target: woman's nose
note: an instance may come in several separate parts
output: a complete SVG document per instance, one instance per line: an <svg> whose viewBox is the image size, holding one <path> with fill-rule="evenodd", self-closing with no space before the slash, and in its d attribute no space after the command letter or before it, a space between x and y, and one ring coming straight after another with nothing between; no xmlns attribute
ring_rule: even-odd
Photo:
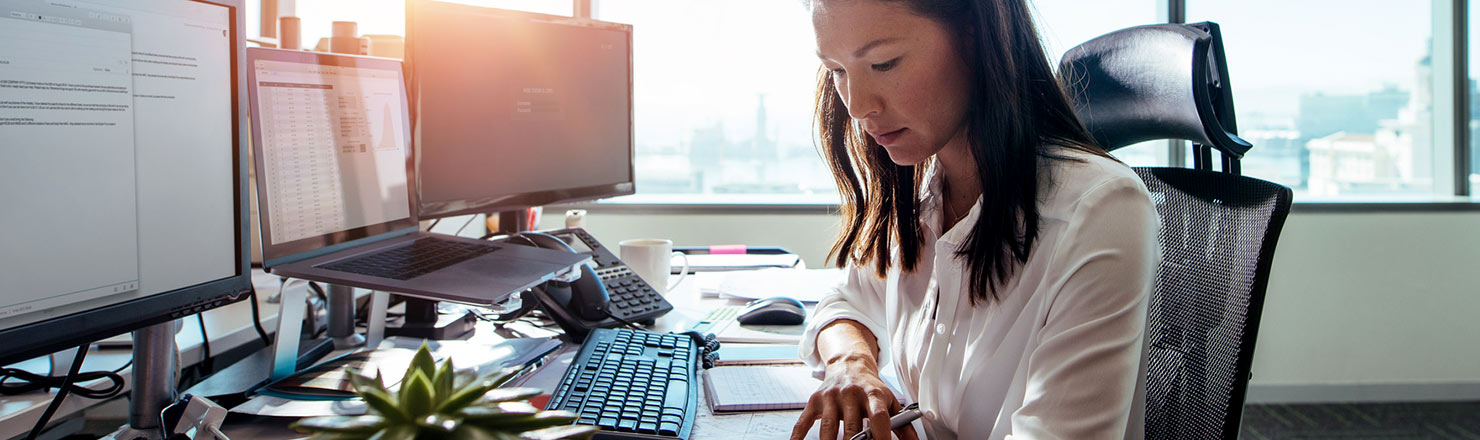
<svg viewBox="0 0 1480 440"><path fill-rule="evenodd" d="M869 86L866 82L861 82L851 78L846 83L841 94L844 99L844 103L848 110L850 117L856 120L862 120L875 115L882 110L882 100Z"/></svg>

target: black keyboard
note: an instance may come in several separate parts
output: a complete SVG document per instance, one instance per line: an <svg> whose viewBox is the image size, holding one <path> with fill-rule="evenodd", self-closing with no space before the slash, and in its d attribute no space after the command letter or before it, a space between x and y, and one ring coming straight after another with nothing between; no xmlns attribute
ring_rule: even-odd
<svg viewBox="0 0 1480 440"><path fill-rule="evenodd" d="M596 329L590 333L548 404L546 409L562 409L579 414L578 424L592 425L601 428L596 438L688 439L697 413L698 392L696 371L701 349L689 336L681 334L665 334L624 329Z"/></svg>
<svg viewBox="0 0 1480 440"><path fill-rule="evenodd" d="M322 264L315 267L325 269L400 280L407 280L495 251L500 248L491 244L479 244L425 237L414 240L406 245L395 247L369 254Z"/></svg>

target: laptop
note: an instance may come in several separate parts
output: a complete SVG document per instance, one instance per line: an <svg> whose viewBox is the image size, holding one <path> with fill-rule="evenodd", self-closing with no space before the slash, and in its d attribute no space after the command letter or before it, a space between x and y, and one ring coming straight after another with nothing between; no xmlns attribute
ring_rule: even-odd
<svg viewBox="0 0 1480 440"><path fill-rule="evenodd" d="M264 267L274 274L440 300L489 305L544 282L567 269L590 260L586 255L419 231L408 102L400 60L288 50L250 48L246 53L257 202Z"/></svg>

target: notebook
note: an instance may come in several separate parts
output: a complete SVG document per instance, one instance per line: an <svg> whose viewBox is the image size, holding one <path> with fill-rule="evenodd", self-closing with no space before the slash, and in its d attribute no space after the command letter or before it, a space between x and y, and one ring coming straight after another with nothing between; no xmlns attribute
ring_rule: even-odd
<svg viewBox="0 0 1480 440"><path fill-rule="evenodd" d="M797 344L724 344L717 353L719 358L714 362L715 366L764 365L793 364L802 364L803 360L799 357Z"/></svg>
<svg viewBox="0 0 1480 440"><path fill-rule="evenodd" d="M713 368L705 371L705 385L711 410L717 412L780 410L803 409L811 395L821 385L821 381L812 377L810 368L803 365L787 366L729 366Z"/></svg>

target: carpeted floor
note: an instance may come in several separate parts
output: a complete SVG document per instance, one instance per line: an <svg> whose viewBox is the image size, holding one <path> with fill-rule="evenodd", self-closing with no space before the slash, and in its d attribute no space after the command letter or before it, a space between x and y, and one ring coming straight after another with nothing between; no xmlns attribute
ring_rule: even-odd
<svg viewBox="0 0 1480 440"><path fill-rule="evenodd" d="M1265 440L1288 439L1480 439L1480 402L1452 402L1434 403L1417 403L1269 405L1247 405L1242 420L1242 439Z"/></svg>

